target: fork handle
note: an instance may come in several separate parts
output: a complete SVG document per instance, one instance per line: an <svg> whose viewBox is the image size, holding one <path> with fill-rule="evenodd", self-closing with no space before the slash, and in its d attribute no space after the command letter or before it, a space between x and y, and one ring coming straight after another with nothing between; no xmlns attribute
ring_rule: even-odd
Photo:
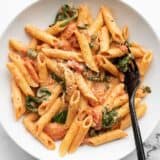
<svg viewBox="0 0 160 160"><path fill-rule="evenodd" d="M137 152L137 154L138 160L145 160L145 154L143 146L142 137L141 139L141 134L137 118L136 114L134 101L135 97L135 91L130 98L129 96L129 105L131 117L132 125L134 136L136 146Z"/></svg>

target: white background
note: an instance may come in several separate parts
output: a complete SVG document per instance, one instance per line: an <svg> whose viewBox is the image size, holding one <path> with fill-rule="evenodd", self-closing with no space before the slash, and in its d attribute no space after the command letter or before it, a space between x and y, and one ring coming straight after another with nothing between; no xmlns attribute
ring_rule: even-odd
<svg viewBox="0 0 160 160"><path fill-rule="evenodd" d="M158 35L160 36L160 18L159 20L160 14L160 10L159 6L160 1L156 0L122 0L131 5L143 15L152 26ZM36 0L0 0L0 36L6 27L13 18L24 8L35 1ZM0 159L3 160L36 160L30 156L19 148L6 134L0 125ZM123 160L136 160L136 156L135 153L133 153L126 158ZM155 155L155 160L156 160L160 159L157 157L157 159ZM160 153L157 153L157 156L160 154ZM0 106L1 107L6 107L4 106ZM2 53L0 53L0 54L4 54Z"/></svg>

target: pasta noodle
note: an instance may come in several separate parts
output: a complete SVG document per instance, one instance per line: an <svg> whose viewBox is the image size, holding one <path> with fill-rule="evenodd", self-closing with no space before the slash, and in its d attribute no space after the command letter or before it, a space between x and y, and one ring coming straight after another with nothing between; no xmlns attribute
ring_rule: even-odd
<svg viewBox="0 0 160 160"><path fill-rule="evenodd" d="M12 98L14 110L16 120L17 120L24 114L26 110L24 102L24 98L22 94L15 81L16 80L12 80L11 84L12 86Z"/></svg>
<svg viewBox="0 0 160 160"><path fill-rule="evenodd" d="M124 131L117 129L118 130L109 131L100 135L86 139L86 143L94 146L100 145L111 141L123 138L127 136L127 135Z"/></svg>

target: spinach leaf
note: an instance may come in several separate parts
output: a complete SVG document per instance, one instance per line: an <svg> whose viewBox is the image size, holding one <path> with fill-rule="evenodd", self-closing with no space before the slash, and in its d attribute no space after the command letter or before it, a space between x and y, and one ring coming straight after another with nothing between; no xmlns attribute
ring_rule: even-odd
<svg viewBox="0 0 160 160"><path fill-rule="evenodd" d="M27 50L27 56L33 59L35 59L37 57L38 53L37 54L36 50L30 48L30 49Z"/></svg>
<svg viewBox="0 0 160 160"><path fill-rule="evenodd" d="M61 84L64 91L66 90L66 88L65 79L63 79L54 73L51 73L52 80L53 78L56 82Z"/></svg>
<svg viewBox="0 0 160 160"><path fill-rule="evenodd" d="M83 30L87 29L88 29L88 24L83 24L85 25L81 25L77 26L77 28L82 30L85 29Z"/></svg>
<svg viewBox="0 0 160 160"><path fill-rule="evenodd" d="M78 17L78 10L76 8L72 7L67 4L64 4L59 10L57 14L55 19L55 23L58 21L62 21L66 19L69 19L70 21Z"/></svg>
<svg viewBox="0 0 160 160"><path fill-rule="evenodd" d="M82 73L85 78L91 81L100 82L104 82L108 81L108 74L107 76L106 72L102 72L102 71L98 73L91 70L87 67L85 67L85 69L83 73Z"/></svg>
<svg viewBox="0 0 160 160"><path fill-rule="evenodd" d="M146 93L151 93L151 88L149 86L145 86L143 89L143 92Z"/></svg>
<svg viewBox="0 0 160 160"><path fill-rule="evenodd" d="M108 110L105 106L103 113L102 111L102 128L105 129L109 129L110 128L117 123L118 119L118 116L116 111L115 110L109 111Z"/></svg>
<svg viewBox="0 0 160 160"><path fill-rule="evenodd" d="M37 97L43 101L48 99L49 97L50 95L51 97L51 92L46 88L42 88L44 87L40 88L37 90Z"/></svg>
<svg viewBox="0 0 160 160"><path fill-rule="evenodd" d="M37 112L38 110L38 105L42 103L41 102L37 97L27 96L26 99L26 109L31 112Z"/></svg>
<svg viewBox="0 0 160 160"><path fill-rule="evenodd" d="M127 55L120 58L118 60L116 64L117 68L122 72L127 72L129 64L130 64L132 59L133 59L133 55L131 54L127 54Z"/></svg>
<svg viewBox="0 0 160 160"><path fill-rule="evenodd" d="M64 124L66 120L68 111L66 110L65 110L61 112L56 115L52 118L52 122L56 122L59 123Z"/></svg>

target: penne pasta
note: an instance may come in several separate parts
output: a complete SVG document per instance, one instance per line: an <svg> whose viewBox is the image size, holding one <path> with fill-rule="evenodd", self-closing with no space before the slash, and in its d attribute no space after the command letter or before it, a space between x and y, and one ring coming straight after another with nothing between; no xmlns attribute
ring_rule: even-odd
<svg viewBox="0 0 160 160"><path fill-rule="evenodd" d="M49 97L47 101L44 101L38 108L38 112L40 116L41 114L41 116L45 114L51 107L54 103L55 101L58 97L62 91L62 87L60 85L56 85L53 89L50 97Z"/></svg>
<svg viewBox="0 0 160 160"><path fill-rule="evenodd" d="M118 109L117 110L118 116L122 118L123 117L127 115L130 111L129 108L129 104L127 103L125 104L121 107ZM137 105L140 103L140 99L139 98L135 98L135 106L136 108L140 105Z"/></svg>
<svg viewBox="0 0 160 160"><path fill-rule="evenodd" d="M29 49L36 49L36 47L38 43L37 39L33 38L32 38L28 46Z"/></svg>
<svg viewBox="0 0 160 160"><path fill-rule="evenodd" d="M77 26L85 27L83 26L88 25L89 25L93 22L93 18L92 17L89 9L87 5L83 4L81 4L78 8L78 13Z"/></svg>
<svg viewBox="0 0 160 160"><path fill-rule="evenodd" d="M120 74L118 70L115 65L111 63L108 59L103 56L99 56L101 55L97 56L97 60L100 67L101 67L113 75L113 76L118 77L119 77L119 73Z"/></svg>
<svg viewBox="0 0 160 160"><path fill-rule="evenodd" d="M122 30L122 35L125 41L127 41L129 37L129 35L128 26L124 26Z"/></svg>
<svg viewBox="0 0 160 160"><path fill-rule="evenodd" d="M108 30L105 26L101 28L100 35L100 53L102 54L107 53L108 49L109 51L110 45L110 38Z"/></svg>
<svg viewBox="0 0 160 160"><path fill-rule="evenodd" d="M79 109L80 97L80 92L77 90L75 90L72 95L70 99L68 110L67 119L66 118L66 123L65 123L67 127L71 127L70 126L72 123L77 114Z"/></svg>
<svg viewBox="0 0 160 160"><path fill-rule="evenodd" d="M113 104L113 108L117 108L125 104L128 100L128 95L126 93L122 95L117 97L116 99L115 97Z"/></svg>
<svg viewBox="0 0 160 160"><path fill-rule="evenodd" d="M26 96L29 95L34 96L34 93L28 84L24 77L20 71L14 63L10 62L11 63L7 63L7 66L12 75L15 80L17 85L18 85L18 88L19 86L21 90Z"/></svg>
<svg viewBox="0 0 160 160"><path fill-rule="evenodd" d="M53 104L46 113L41 116L39 120L35 123L35 131L37 136L41 133L47 123L49 123L53 116L55 116L55 115L60 109L62 105L62 102L60 98L57 98Z"/></svg>
<svg viewBox="0 0 160 160"><path fill-rule="evenodd" d="M114 58L118 58L123 56L126 55L126 52L123 51L119 48L111 48L106 52L102 52L105 57L109 59Z"/></svg>
<svg viewBox="0 0 160 160"><path fill-rule="evenodd" d="M26 110L24 102L24 98L22 94L15 81L15 80L12 79L11 85L12 91L12 99L14 110L14 112L16 120L17 120L22 117L22 116L25 112Z"/></svg>
<svg viewBox="0 0 160 160"><path fill-rule="evenodd" d="M127 135L123 130L117 129L118 130L109 131L107 132L94 137L88 138L87 138L85 142L90 145L96 146L99 145L113 141L119 139L126 137Z"/></svg>
<svg viewBox="0 0 160 160"><path fill-rule="evenodd" d="M142 58L144 54L144 52L138 47L132 47L131 45L130 50L132 54L133 54L135 58Z"/></svg>
<svg viewBox="0 0 160 160"><path fill-rule="evenodd" d="M57 44L58 40L58 39L50 34L44 31L43 31L37 27L29 24L27 25L26 25L25 29L27 33L29 33L32 37L44 42L52 46L54 46L56 42Z"/></svg>
<svg viewBox="0 0 160 160"><path fill-rule="evenodd" d="M59 21L55 24L47 28L46 32L47 32L52 35L56 35L62 32L66 27L65 25L64 27L64 23L67 21L65 20L61 21Z"/></svg>
<svg viewBox="0 0 160 160"><path fill-rule="evenodd" d="M89 45L88 41L84 34L80 33L77 31L75 33L79 44L80 46L83 58L87 66L92 70L96 72L98 72L98 68L95 61L90 48Z"/></svg>
<svg viewBox="0 0 160 160"><path fill-rule="evenodd" d="M66 100L69 101L74 92L77 88L75 76L73 71L66 67L65 66L64 71L65 82L66 88Z"/></svg>
<svg viewBox="0 0 160 160"><path fill-rule="evenodd" d="M111 92L110 95L105 102L105 107L106 105L108 109L111 110L114 108L113 104L116 97L123 93L124 89L124 84L123 84L119 83L121 84L116 85Z"/></svg>
<svg viewBox="0 0 160 160"><path fill-rule="evenodd" d="M112 36L113 40L119 43L123 43L124 41L121 30L120 29L116 23L110 11L107 7L103 6L102 5L101 10L102 14L104 19L104 21L108 29Z"/></svg>
<svg viewBox="0 0 160 160"><path fill-rule="evenodd" d="M83 60L81 56L78 52L72 51L66 51L59 49L53 49L47 48L43 48L42 51L45 55L51 58L54 58L67 60L71 60L73 59L79 62L83 62Z"/></svg>
<svg viewBox="0 0 160 160"><path fill-rule="evenodd" d="M45 58L43 54L44 53L39 53L37 57L37 62L39 77L41 86L42 86L47 84L48 76L48 72L46 63Z"/></svg>
<svg viewBox="0 0 160 160"><path fill-rule="evenodd" d="M9 46L14 50L18 52L23 55L26 55L27 49L27 47L21 42L14 39L10 39L9 42Z"/></svg>
<svg viewBox="0 0 160 160"><path fill-rule="evenodd" d="M80 124L78 132L76 136L71 144L70 148L69 149L69 153L71 153L75 152L75 151L80 145L83 141L85 137L86 136L88 131L92 124L93 120L92 116L90 115L88 116L83 120L80 122Z"/></svg>
<svg viewBox="0 0 160 160"><path fill-rule="evenodd" d="M24 64L24 62L22 58L18 55L13 53L9 53L9 55L8 55L10 60L14 63L23 75L28 83L29 86L33 87L37 87L40 85L38 83L34 81L34 78L33 80L31 75L26 68Z"/></svg>
<svg viewBox="0 0 160 160"><path fill-rule="evenodd" d="M59 151L61 157L65 156L67 153L72 142L78 131L79 127L80 126L76 124L78 123L74 120L71 125L64 138L61 143Z"/></svg>
<svg viewBox="0 0 160 160"><path fill-rule="evenodd" d="M100 10L96 18L91 24L88 29L89 36L90 35L98 34L96 33L102 28L103 24L103 19L101 11Z"/></svg>
<svg viewBox="0 0 160 160"><path fill-rule="evenodd" d="M144 76L146 73L151 63L153 56L151 52L146 52L148 53L145 53L142 59L140 66L140 72L141 76Z"/></svg>
<svg viewBox="0 0 160 160"><path fill-rule="evenodd" d="M120 129L124 130L124 129L128 128L131 124L131 119L130 114L127 114L121 121L120 125ZM146 112L147 108L146 104L137 104L140 106L136 108L136 114L138 119L142 118Z"/></svg>
<svg viewBox="0 0 160 160"><path fill-rule="evenodd" d="M35 124L34 121L37 120L38 116L36 114L32 113L30 114L29 114L24 118L23 123L27 130L36 138L48 149L52 150L55 149L55 144L53 140L44 132L43 131L39 134L41 135L36 136L36 133L34 131Z"/></svg>
<svg viewBox="0 0 160 160"><path fill-rule="evenodd" d="M85 81L85 80L82 76L81 74L77 73L75 73L76 81L77 85L83 96L87 98L88 99L93 100L91 101L97 102L97 98L96 98L89 87Z"/></svg>

